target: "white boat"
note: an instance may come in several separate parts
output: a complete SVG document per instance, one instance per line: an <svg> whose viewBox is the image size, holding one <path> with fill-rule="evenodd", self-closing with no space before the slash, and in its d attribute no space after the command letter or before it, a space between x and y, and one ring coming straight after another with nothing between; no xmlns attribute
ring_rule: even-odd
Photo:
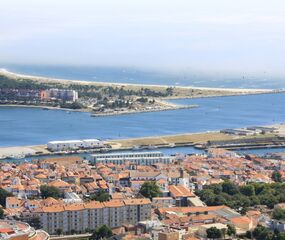
<svg viewBox="0 0 285 240"><path fill-rule="evenodd" d="M149 145L148 148L149 149L157 149L157 146L153 145Z"/></svg>
<svg viewBox="0 0 285 240"><path fill-rule="evenodd" d="M139 150L141 149L140 146L136 145L134 145L132 149L132 150L136 150L134 151Z"/></svg>

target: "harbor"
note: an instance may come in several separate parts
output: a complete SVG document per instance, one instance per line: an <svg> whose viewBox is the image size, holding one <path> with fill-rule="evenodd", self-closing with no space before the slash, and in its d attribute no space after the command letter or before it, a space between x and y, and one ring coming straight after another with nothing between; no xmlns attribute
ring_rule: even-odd
<svg viewBox="0 0 285 240"><path fill-rule="evenodd" d="M114 151L129 151L163 149L170 149L188 147L190 153L199 150L208 149L207 142L218 143L217 147L238 150L272 148L282 148L284 144L284 128L285 114L280 110L284 104L284 94L265 94L259 95L236 96L192 99L171 100L174 104L187 105L199 105L199 108L154 112L92 118L89 113L79 112L69 112L54 110L47 111L37 108L26 108L10 107L0 108L0 147L0 158L21 159L32 156L49 156L53 155L91 153ZM61 141L89 139L99 138L108 143L106 148L64 150L57 153L47 150L47 143L51 141ZM245 128L255 126L271 126L276 125L278 129L277 133L267 132L263 133L259 130L253 131ZM238 139L251 139L243 143L229 142Z"/></svg>
<svg viewBox="0 0 285 240"><path fill-rule="evenodd" d="M232 129L231 133L226 134L224 130L211 132L187 134L172 135L156 136L139 138L119 139L103 141L96 139L71 140L65 141L52 141L46 144L21 147L10 147L0 148L0 159L22 159L26 157L55 156L65 155L84 154L130 151L151 151L164 148L167 149L185 147L204 151L210 148L221 148L229 150L246 150L255 149L278 148L285 148L285 137L284 133L285 129L285 125L281 124L273 127L251 127L251 130L247 130L247 135L240 135L241 132L246 130L238 130ZM260 129L261 129L268 132L259 132Z"/></svg>

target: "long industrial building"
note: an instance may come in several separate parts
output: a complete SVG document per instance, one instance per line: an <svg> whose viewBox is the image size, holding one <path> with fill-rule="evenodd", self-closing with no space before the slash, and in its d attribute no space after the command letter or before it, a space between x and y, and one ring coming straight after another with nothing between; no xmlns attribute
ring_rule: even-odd
<svg viewBox="0 0 285 240"><path fill-rule="evenodd" d="M169 164L173 162L173 158L169 156L164 156L164 154L160 152L127 152L125 153L117 153L99 154L95 154L91 155L91 161L93 164L102 163L104 164L111 163L119 165L129 162L133 164L140 165L151 165L159 163Z"/></svg>
<svg viewBox="0 0 285 240"><path fill-rule="evenodd" d="M97 148L101 148L105 146L105 144L104 142L97 139L86 139L84 140L76 140L58 141L52 141L48 142L47 146L48 150L53 151L60 151L71 150L86 149Z"/></svg>

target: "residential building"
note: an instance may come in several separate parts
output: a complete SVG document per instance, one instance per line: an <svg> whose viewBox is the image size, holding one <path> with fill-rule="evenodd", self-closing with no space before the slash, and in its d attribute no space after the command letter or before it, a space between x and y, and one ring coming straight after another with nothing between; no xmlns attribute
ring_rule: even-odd
<svg viewBox="0 0 285 240"><path fill-rule="evenodd" d="M77 100L78 98L78 92L73 90L65 89L47 89L49 90L45 90L41 91L40 96L42 101L45 101L55 99L59 99L65 101L73 101L73 102Z"/></svg>
<svg viewBox="0 0 285 240"><path fill-rule="evenodd" d="M98 226L105 224L112 228L119 227L126 223L136 224L140 221L148 220L151 216L151 203L149 199L128 199L124 200L111 200L107 202L100 203L100 202L93 201L86 203L60 204L57 205L45 206L35 209L34 212L40 219L43 229L52 234L56 233L56 229L62 229L64 233L69 233L74 230L80 233L85 231L85 229L94 229Z"/></svg>

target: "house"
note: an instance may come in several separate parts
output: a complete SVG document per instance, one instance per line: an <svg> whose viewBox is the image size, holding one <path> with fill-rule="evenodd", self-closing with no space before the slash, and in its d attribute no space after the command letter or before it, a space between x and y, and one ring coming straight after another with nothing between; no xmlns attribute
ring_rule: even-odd
<svg viewBox="0 0 285 240"><path fill-rule="evenodd" d="M23 201L22 200L17 198L18 197L7 197L6 200L6 208L9 208L14 209L19 208L23 205Z"/></svg>
<svg viewBox="0 0 285 240"><path fill-rule="evenodd" d="M53 186L58 188L63 192L70 189L71 185L69 183L65 182L60 179L58 179L53 181L49 183L48 182L48 186Z"/></svg>
<svg viewBox="0 0 285 240"><path fill-rule="evenodd" d="M160 207L166 208L174 205L175 204L175 200L171 197L156 197L152 199L152 206L155 208L162 208Z"/></svg>
<svg viewBox="0 0 285 240"><path fill-rule="evenodd" d="M188 200L188 198L195 197L196 197L196 195L192 193L189 189L183 186L179 185L178 186L174 185L170 185L169 188L170 195L175 201L175 205L178 206L187 206L189 205Z"/></svg>

